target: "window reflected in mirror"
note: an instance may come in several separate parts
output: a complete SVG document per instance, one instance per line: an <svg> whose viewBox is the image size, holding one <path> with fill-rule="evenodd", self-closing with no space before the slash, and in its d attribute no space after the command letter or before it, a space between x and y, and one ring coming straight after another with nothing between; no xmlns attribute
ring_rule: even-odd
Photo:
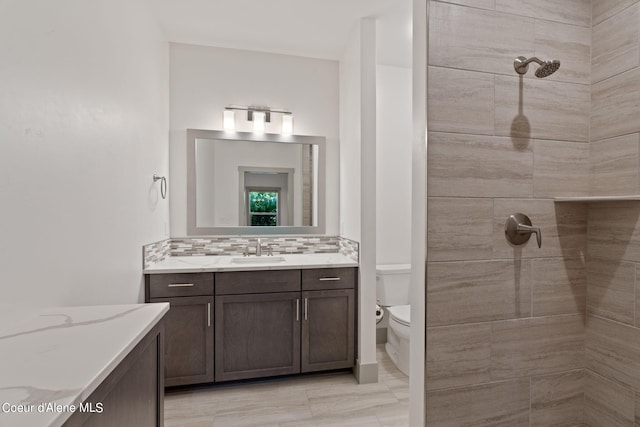
<svg viewBox="0 0 640 427"><path fill-rule="evenodd" d="M280 218L278 213L278 209L280 196L280 189L274 188L270 189L266 188L262 189L247 188L247 194L248 200L247 204L248 210L247 214L249 219L247 223L248 226L276 226L280 225Z"/></svg>

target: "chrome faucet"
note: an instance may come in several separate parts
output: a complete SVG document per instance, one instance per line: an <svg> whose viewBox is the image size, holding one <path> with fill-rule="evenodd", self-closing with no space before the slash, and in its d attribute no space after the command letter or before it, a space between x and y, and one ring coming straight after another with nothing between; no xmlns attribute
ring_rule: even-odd
<svg viewBox="0 0 640 427"><path fill-rule="evenodd" d="M262 255L262 251L261 240L260 238L257 239L256 250L256 256L260 256Z"/></svg>

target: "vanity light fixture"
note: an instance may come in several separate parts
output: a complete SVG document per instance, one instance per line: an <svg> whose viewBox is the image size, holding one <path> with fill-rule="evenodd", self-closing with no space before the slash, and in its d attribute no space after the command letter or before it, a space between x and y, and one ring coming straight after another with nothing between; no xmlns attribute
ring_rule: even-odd
<svg viewBox="0 0 640 427"><path fill-rule="evenodd" d="M271 115L278 114L282 115L282 120L281 133L285 135L289 135L293 134L293 116L291 111L280 109L276 109L266 106L247 106L232 105L225 108L224 117L224 130L235 130L235 110L247 111L247 121L253 122L253 132L258 133L264 133L266 129L266 123L271 123Z"/></svg>

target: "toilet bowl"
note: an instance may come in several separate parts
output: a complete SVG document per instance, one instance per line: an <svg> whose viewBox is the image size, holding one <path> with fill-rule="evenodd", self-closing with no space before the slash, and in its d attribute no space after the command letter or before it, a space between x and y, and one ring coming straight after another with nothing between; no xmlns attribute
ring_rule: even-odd
<svg viewBox="0 0 640 427"><path fill-rule="evenodd" d="M387 342L385 345L385 350L398 369L409 377L410 329L410 305L390 306L387 310L389 314L389 327L387 333Z"/></svg>
<svg viewBox="0 0 640 427"><path fill-rule="evenodd" d="M389 317L389 326L387 330L387 341L385 345L385 350L393 362L404 375L409 375L410 319L409 290L411 266L407 264L391 264L389 265L378 265L376 271L376 279L378 303L383 306Z"/></svg>

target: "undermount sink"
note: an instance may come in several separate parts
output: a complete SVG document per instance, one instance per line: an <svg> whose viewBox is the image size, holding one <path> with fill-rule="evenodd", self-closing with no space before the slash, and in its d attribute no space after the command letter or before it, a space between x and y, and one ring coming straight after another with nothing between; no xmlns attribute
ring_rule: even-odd
<svg viewBox="0 0 640 427"><path fill-rule="evenodd" d="M232 263L245 264L260 264L275 263L284 262L285 258L281 256L250 256L246 257L240 257L232 259Z"/></svg>

